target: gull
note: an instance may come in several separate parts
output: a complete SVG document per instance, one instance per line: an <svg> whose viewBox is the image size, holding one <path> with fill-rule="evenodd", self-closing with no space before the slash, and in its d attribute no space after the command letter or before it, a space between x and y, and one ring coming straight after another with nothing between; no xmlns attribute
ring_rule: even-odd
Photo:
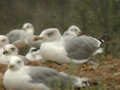
<svg viewBox="0 0 120 90"><path fill-rule="evenodd" d="M78 36L83 34L82 30L77 26L76 25L72 25L68 28L69 29L65 31L63 35L64 36L70 36L68 35L73 36Z"/></svg>
<svg viewBox="0 0 120 90"><path fill-rule="evenodd" d="M40 48L31 47L29 51L28 52L25 57L29 60L32 61L41 61L42 60L42 56L40 54Z"/></svg>
<svg viewBox="0 0 120 90"><path fill-rule="evenodd" d="M47 29L42 32L41 32L40 36L33 38L33 40L41 40L42 43L40 49L40 53L43 59L45 60L49 60L59 63L59 64L70 63L71 61L76 64L84 63L88 62L89 58L94 54L99 47L99 43L93 38L92 37L83 35L78 37L73 37L69 36L65 37L62 37L59 31L59 29L55 28L51 28Z"/></svg>
<svg viewBox="0 0 120 90"><path fill-rule="evenodd" d="M23 23L22 29L16 29L11 31L6 35L9 39L10 43L16 45L16 47L21 48L25 47L26 45L39 47L40 45L39 46L40 42L39 41L35 42L36 41L32 41L32 39L35 35L34 34L34 28L32 24L30 23L25 23L24 25Z"/></svg>
<svg viewBox="0 0 120 90"><path fill-rule="evenodd" d="M3 62L1 57L2 57L4 49L3 48L5 45L9 43L9 42L8 38L4 35L0 35L0 61L1 65Z"/></svg>
<svg viewBox="0 0 120 90"><path fill-rule="evenodd" d="M93 53L93 57L94 56L98 54L103 53L103 47L102 49L101 46L104 42L104 40L102 39L97 39L97 38L85 35L79 27L75 25L71 25L68 29L68 30L64 32L63 36L65 39L68 38L75 36L83 36L84 34L84 39L82 40L86 40L86 37L91 37L91 40L93 40L93 39L97 41L98 43L98 47L100 47L100 48L97 49L96 52ZM94 42L93 41L93 43L94 43Z"/></svg>
<svg viewBox="0 0 120 90"><path fill-rule="evenodd" d="M8 38L4 35L0 35L0 57L2 55L3 51L4 44L5 45L9 43L9 42Z"/></svg>
<svg viewBox="0 0 120 90"><path fill-rule="evenodd" d="M3 49L3 53L0 58L0 63L3 64L8 64L9 60L10 57L14 56L18 56L24 59L25 61L23 62L27 63L27 59L25 58L26 57L18 54L18 50L16 46L12 44L8 44L6 45L5 45Z"/></svg>
<svg viewBox="0 0 120 90"><path fill-rule="evenodd" d="M6 88L12 90L34 90L32 89L37 90L53 90L53 88L61 88L61 90L63 90L68 87L69 88L76 88L89 86L88 78L81 78L76 76L72 76L71 74L71 76L67 74L62 72L58 72L55 70L50 68L37 66L36 67L34 66L25 66L23 61L20 57L14 56L10 58L11 60L9 61L8 68L4 75L3 80L3 84L5 87Z"/></svg>

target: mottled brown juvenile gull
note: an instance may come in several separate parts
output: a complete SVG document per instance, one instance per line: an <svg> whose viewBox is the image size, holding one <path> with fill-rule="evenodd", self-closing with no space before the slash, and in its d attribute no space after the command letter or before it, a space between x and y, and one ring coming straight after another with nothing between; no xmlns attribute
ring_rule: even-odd
<svg viewBox="0 0 120 90"><path fill-rule="evenodd" d="M8 66L8 70L5 73L3 79L3 83L5 87L5 88L13 90L31 90L35 89L40 90L53 90L53 88L57 90L59 87L61 90L65 90L65 88L71 89L72 88L76 88L89 86L88 79L86 78L81 78L74 76L70 76L64 73L60 73L53 69L45 67L39 67L29 66L25 66L23 60L20 60L22 59L16 56L14 56L9 59L11 59Z"/></svg>

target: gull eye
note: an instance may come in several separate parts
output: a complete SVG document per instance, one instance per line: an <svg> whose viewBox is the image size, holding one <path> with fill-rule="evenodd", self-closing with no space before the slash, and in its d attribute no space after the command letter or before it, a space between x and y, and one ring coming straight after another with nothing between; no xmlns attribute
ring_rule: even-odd
<svg viewBox="0 0 120 90"><path fill-rule="evenodd" d="M73 29L70 31L77 32L77 29Z"/></svg>
<svg viewBox="0 0 120 90"><path fill-rule="evenodd" d="M73 29L77 32L79 30L75 29Z"/></svg>
<svg viewBox="0 0 120 90"><path fill-rule="evenodd" d="M18 64L22 63L20 62L22 61L17 61Z"/></svg>
<svg viewBox="0 0 120 90"><path fill-rule="evenodd" d="M37 51L41 48L35 48L31 50L33 51L31 52Z"/></svg>
<svg viewBox="0 0 120 90"><path fill-rule="evenodd" d="M3 39L0 41L4 42L7 40Z"/></svg>
<svg viewBox="0 0 120 90"><path fill-rule="evenodd" d="M71 31L75 31L75 29L71 29Z"/></svg>
<svg viewBox="0 0 120 90"><path fill-rule="evenodd" d="M13 51L16 49L14 47L10 49Z"/></svg>
<svg viewBox="0 0 120 90"><path fill-rule="evenodd" d="M29 24L28 26L27 24L26 28L30 28Z"/></svg>
<svg viewBox="0 0 120 90"><path fill-rule="evenodd" d="M54 33L53 32L49 32L48 34L47 32L48 37L51 37Z"/></svg>

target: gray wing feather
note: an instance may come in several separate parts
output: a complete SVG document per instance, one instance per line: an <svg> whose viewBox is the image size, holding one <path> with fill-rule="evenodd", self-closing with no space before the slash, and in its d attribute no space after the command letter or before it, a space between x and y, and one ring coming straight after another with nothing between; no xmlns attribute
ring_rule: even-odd
<svg viewBox="0 0 120 90"><path fill-rule="evenodd" d="M44 83L44 84L53 88L54 87L56 87L57 83L59 84L58 87L63 88L65 88L68 84L68 79L70 82L70 77L66 76L63 75L56 71L56 70L45 67L29 67L29 69L28 73L32 79L30 82L33 83ZM72 85L72 82L71 83Z"/></svg>
<svg viewBox="0 0 120 90"><path fill-rule="evenodd" d="M26 35L25 31L21 30L14 30L10 32L7 34L7 36L9 39L10 43L11 43L19 47L24 46L22 47L26 46L26 44L24 40L25 40L26 36ZM41 44L41 41L35 41L31 40L33 39L34 36L35 38L35 35L30 35L32 36L29 36L27 44L32 47L34 47L39 48Z"/></svg>
<svg viewBox="0 0 120 90"><path fill-rule="evenodd" d="M50 79L54 79L54 77L58 76L58 72L52 69L51 69L44 67L31 67L33 66L29 67L29 72L27 73L31 76L32 80L31 82L37 83L41 82L48 83L46 82Z"/></svg>
<svg viewBox="0 0 120 90"><path fill-rule="evenodd" d="M22 30L15 30L11 31L6 35L8 38L11 44L12 43L13 43L18 40L24 40L25 36L25 32Z"/></svg>
<svg viewBox="0 0 120 90"><path fill-rule="evenodd" d="M65 48L67 52L69 57L73 59L79 60L82 59L88 59L98 48L98 42L94 39L91 37L84 35L77 37L68 37L64 39L65 41Z"/></svg>

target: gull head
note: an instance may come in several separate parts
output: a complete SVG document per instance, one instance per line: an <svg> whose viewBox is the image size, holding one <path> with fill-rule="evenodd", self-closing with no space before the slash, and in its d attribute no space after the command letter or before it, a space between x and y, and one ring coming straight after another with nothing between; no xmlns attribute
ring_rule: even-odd
<svg viewBox="0 0 120 90"><path fill-rule="evenodd" d="M24 66L24 62L20 57L16 56L12 56L11 58L10 56L10 59L8 63L8 69L12 71L16 71L20 69Z"/></svg>
<svg viewBox="0 0 120 90"><path fill-rule="evenodd" d="M39 52L40 48L37 48L34 47L30 48L29 52L33 55L35 55Z"/></svg>
<svg viewBox="0 0 120 90"><path fill-rule="evenodd" d="M41 49L39 48L32 47L30 50L30 52L35 52Z"/></svg>
<svg viewBox="0 0 120 90"><path fill-rule="evenodd" d="M61 39L61 35L59 31L59 29L55 28L48 28L50 29L46 29L42 32L41 32L40 36L36 37L33 38L34 41L39 40L41 40L43 42L49 42L56 41Z"/></svg>
<svg viewBox="0 0 120 90"><path fill-rule="evenodd" d="M79 27L75 25L71 25L66 32L64 32L65 37L66 36L70 35L74 36L78 36L82 34L83 34Z"/></svg>
<svg viewBox="0 0 120 90"><path fill-rule="evenodd" d="M7 44L9 43L8 37L4 36L5 35L0 35L0 46L2 47Z"/></svg>
<svg viewBox="0 0 120 90"><path fill-rule="evenodd" d="M6 55L17 55L18 53L18 49L16 48L17 47L12 44L8 44L4 46L4 49L3 54Z"/></svg>
<svg viewBox="0 0 120 90"><path fill-rule="evenodd" d="M24 25L23 23L22 29L26 32L32 34L34 34L34 28L32 24L30 23L25 23Z"/></svg>

